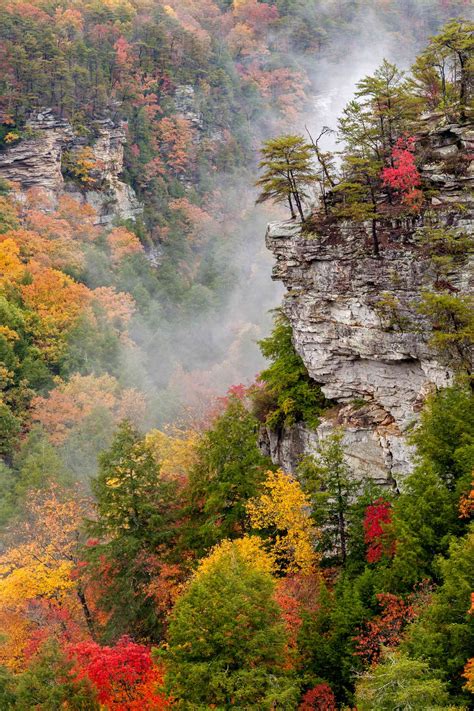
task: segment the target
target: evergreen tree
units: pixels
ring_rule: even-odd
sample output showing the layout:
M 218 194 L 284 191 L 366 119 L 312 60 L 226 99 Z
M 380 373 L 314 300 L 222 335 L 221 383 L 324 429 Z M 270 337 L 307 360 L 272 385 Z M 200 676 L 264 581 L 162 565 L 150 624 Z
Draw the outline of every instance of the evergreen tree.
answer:
M 102 454 L 99 461 L 99 474 L 91 486 L 96 497 L 97 521 L 90 524 L 91 532 L 100 537 L 100 542 L 86 549 L 85 554 L 89 563 L 89 572 L 102 587 L 99 604 L 108 614 L 105 637 L 115 637 L 124 634 L 131 634 L 145 640 L 160 640 L 163 622 L 146 589 L 153 575 L 150 556 L 165 552 L 173 539 L 172 525 L 176 507 L 174 500 L 175 484 L 161 478 L 158 466 L 144 441 L 128 422 L 124 422 L 119 428 L 110 449 Z M 104 580 L 104 569 L 113 568 L 114 574 Z
M 306 457 L 300 465 L 298 473 L 302 480 L 304 489 L 310 495 L 312 507 L 312 513 L 316 523 L 321 532 L 321 544 L 322 552 L 331 557 L 335 555 L 344 567 L 348 553 L 348 537 L 349 515 L 357 493 L 360 488 L 360 483 L 355 478 L 344 456 L 344 450 L 342 444 L 342 433 L 336 432 L 321 441 L 316 455 Z
M 265 473 L 271 466 L 270 460 L 261 453 L 257 445 L 257 422 L 254 417 L 237 397 L 231 397 L 225 412 L 216 419 L 209 430 L 203 434 L 197 453 L 197 463 L 190 472 L 187 496 L 189 501 L 187 522 L 184 527 L 184 544 L 200 556 L 216 543 L 225 538 L 233 538 L 241 536 L 247 525 L 246 503 L 257 494 L 259 485 L 265 477 Z
M 448 557 L 438 560 L 442 583 L 433 596 L 430 604 L 422 612 L 419 618 L 410 626 L 403 647 L 414 658 L 427 661 L 431 668 L 448 680 L 454 703 L 468 703 L 472 698 L 469 693 L 463 691 L 464 680 L 462 674 L 464 666 L 473 653 L 474 625 L 474 617 L 471 612 L 472 594 L 474 587 L 474 527 L 465 536 L 451 542 Z
M 444 683 L 430 668 L 426 662 L 412 659 L 405 655 L 398 652 L 388 654 L 382 662 L 365 673 L 357 684 L 356 695 L 356 702 L 358 711 L 410 711 L 414 709 L 421 711 L 432 711 L 443 708 L 453 708 L 449 702 L 449 697 Z
M 194 710 L 211 708 L 222 709 L 289 709 L 295 709 L 298 691 L 294 680 L 283 668 L 286 637 L 280 611 L 274 599 L 274 583 L 271 576 L 259 562 L 258 557 L 251 560 L 236 543 L 226 544 L 221 552 L 214 553 L 178 600 L 172 613 L 168 634 L 168 643 L 161 653 L 166 669 L 166 689 L 176 701 L 177 708 Z
M 277 430 L 284 426 L 289 426 L 302 421 L 313 427 L 317 427 L 320 414 L 328 404 L 319 386 L 309 375 L 302 359 L 293 346 L 291 325 L 281 311 L 277 309 L 272 334 L 259 342 L 262 355 L 271 362 L 259 375 L 264 387 L 256 387 L 252 393 L 253 409 L 257 417 L 271 428 Z
M 296 218 L 295 206 L 302 222 L 306 221 L 303 206 L 304 199 L 308 197 L 306 189 L 315 182 L 316 176 L 311 160 L 312 154 L 312 148 L 301 135 L 284 135 L 265 142 L 261 151 L 262 159 L 259 166 L 263 173 L 256 184 L 262 191 L 256 202 L 261 203 L 271 200 L 277 203 L 287 202 L 289 207 L 292 219 Z
M 41 711 L 56 711 L 62 708 L 67 708 L 73 711 L 99 711 L 100 707 L 93 689 L 87 679 L 78 679 L 73 669 L 73 663 L 68 661 L 62 653 L 57 643 L 53 641 L 45 642 L 30 664 L 27 670 L 19 676 L 15 691 L 17 696 L 11 708 L 20 711 L 31 711 L 31 709 L 41 709 Z
M 474 52 L 474 23 L 468 20 L 458 19 L 451 19 L 441 30 L 437 35 L 433 37 L 427 47 L 416 60 L 412 70 L 413 78 L 411 85 L 413 90 L 418 94 L 423 107 L 433 110 L 440 109 L 444 112 L 448 119 L 458 119 L 463 122 L 468 118 L 468 114 L 472 111 L 472 100 L 474 84 L 473 56 Z

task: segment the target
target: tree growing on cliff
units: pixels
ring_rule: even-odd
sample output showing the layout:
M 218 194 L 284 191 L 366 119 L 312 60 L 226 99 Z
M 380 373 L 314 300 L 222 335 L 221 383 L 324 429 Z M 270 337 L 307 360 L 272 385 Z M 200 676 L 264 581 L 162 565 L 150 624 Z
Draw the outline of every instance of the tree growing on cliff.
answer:
M 335 555 L 344 566 L 347 558 L 348 538 L 348 517 L 353 500 L 360 485 L 355 479 L 345 459 L 341 433 L 337 432 L 323 439 L 316 456 L 308 456 L 301 463 L 299 469 L 299 475 L 302 479 L 305 491 L 309 494 L 312 506 L 313 518 L 321 530 L 320 547 L 325 555 Z
M 296 209 L 302 222 L 306 221 L 303 206 L 303 200 L 308 196 L 306 191 L 316 180 L 316 174 L 312 162 L 313 149 L 301 135 L 284 135 L 265 142 L 261 151 L 262 157 L 259 166 L 263 173 L 256 183 L 257 187 L 261 188 L 261 192 L 257 199 L 257 204 L 271 200 L 276 203 L 287 202 L 289 207 L 292 219 L 296 219 Z
M 432 332 L 429 344 L 437 351 L 439 355 L 451 368 L 467 377 L 474 392 L 473 367 L 474 320 L 474 299 L 470 296 L 460 296 L 446 292 L 436 293 L 424 292 L 418 310 L 431 322 Z
M 279 308 L 274 314 L 274 326 L 271 335 L 259 342 L 262 354 L 270 363 L 260 374 L 261 385 L 257 385 L 251 393 L 254 415 L 272 430 L 278 430 L 285 426 L 289 426 L 302 421 L 315 428 L 319 423 L 319 416 L 328 404 L 319 386 L 310 376 L 301 357 L 295 350 L 291 325 Z
M 472 111 L 472 97 L 474 85 L 473 71 L 474 55 L 474 23 L 470 21 L 453 19 L 444 26 L 439 34 L 432 38 L 428 46 L 417 59 L 412 70 L 411 88 L 418 96 L 422 107 L 431 110 L 441 109 L 450 118 L 454 119 L 458 118 L 462 122 L 467 121 L 469 106 Z

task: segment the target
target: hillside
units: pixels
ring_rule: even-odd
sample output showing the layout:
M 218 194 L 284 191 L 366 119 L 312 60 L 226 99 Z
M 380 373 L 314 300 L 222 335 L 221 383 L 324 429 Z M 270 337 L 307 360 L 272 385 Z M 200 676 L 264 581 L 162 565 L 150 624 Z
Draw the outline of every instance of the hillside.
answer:
M 472 518 L 474 454 L 473 344 L 474 16 L 465 0 L 294 0 L 0 0 L 0 708 L 19 711 L 209 709 L 299 710 L 469 709 L 474 691 Z

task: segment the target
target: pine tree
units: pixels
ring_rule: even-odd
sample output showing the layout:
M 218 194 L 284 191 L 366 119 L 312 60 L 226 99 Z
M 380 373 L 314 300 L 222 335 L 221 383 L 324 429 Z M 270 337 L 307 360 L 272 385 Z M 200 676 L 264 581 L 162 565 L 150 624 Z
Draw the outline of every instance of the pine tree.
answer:
M 262 159 L 259 166 L 263 173 L 255 185 L 262 189 L 256 203 L 261 203 L 271 200 L 277 203 L 287 202 L 289 207 L 292 219 L 296 218 L 295 205 L 302 222 L 306 221 L 302 204 L 307 195 L 306 189 L 316 181 L 316 174 L 311 160 L 312 156 L 312 148 L 301 135 L 284 135 L 265 142 L 261 151 Z

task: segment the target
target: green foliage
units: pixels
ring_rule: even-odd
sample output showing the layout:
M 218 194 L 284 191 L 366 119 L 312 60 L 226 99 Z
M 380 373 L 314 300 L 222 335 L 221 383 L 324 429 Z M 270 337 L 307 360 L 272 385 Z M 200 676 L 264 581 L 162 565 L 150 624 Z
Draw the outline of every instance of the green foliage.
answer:
M 457 296 L 450 293 L 438 293 L 424 292 L 418 309 L 431 323 L 433 329 L 430 344 L 450 367 L 471 378 L 473 373 L 473 365 L 472 356 L 474 341 L 474 299 L 470 296 Z
M 16 697 L 15 688 L 15 680 L 13 675 L 5 667 L 0 667 L 0 707 L 6 711 L 8 711 L 15 708 Z
M 415 62 L 413 69 L 412 88 L 417 95 L 422 109 L 441 110 L 449 121 L 465 121 L 472 112 L 473 78 L 472 66 L 474 49 L 474 25 L 472 21 L 460 19 L 451 19 L 431 41 Z
M 392 585 L 403 590 L 410 589 L 416 582 L 436 576 L 436 572 L 433 568 L 434 555 L 447 552 L 450 537 L 460 529 L 461 525 L 457 509 L 458 498 L 450 492 L 440 477 L 429 468 L 419 467 L 404 481 L 403 492 L 394 502 L 392 523 L 394 536 L 396 540 L 396 552 L 391 569 Z
M 28 490 L 46 489 L 55 483 L 63 487 L 73 484 L 70 474 L 66 469 L 57 451 L 49 441 L 46 435 L 40 427 L 35 427 L 30 432 L 27 438 L 22 445 L 15 459 L 15 465 L 18 471 L 18 476 L 15 490 L 20 502 L 27 494 Z
M 224 538 L 234 538 L 240 536 L 247 526 L 247 517 L 246 506 L 248 500 L 256 496 L 259 484 L 265 479 L 265 471 L 271 468 L 271 461 L 262 455 L 257 445 L 257 421 L 241 401 L 235 397 L 231 397 L 225 412 L 216 419 L 202 437 L 197 452 L 197 462 L 189 474 L 188 497 L 188 522 L 184 529 L 184 538 L 187 545 L 199 555 Z
M 262 189 L 256 203 L 261 203 L 271 200 L 276 203 L 288 203 L 292 219 L 296 217 L 295 206 L 298 211 L 301 221 L 304 222 L 303 199 L 307 197 L 306 188 L 316 181 L 316 172 L 312 162 L 312 148 L 301 135 L 285 135 L 264 142 L 261 152 L 262 159 L 258 167 L 264 172 L 255 184 Z
M 16 439 L 20 431 L 20 420 L 14 415 L 9 407 L 4 403 L 0 402 L 0 455 L 7 456 L 12 454 L 16 441 Z
M 354 637 L 360 624 L 370 615 L 357 581 L 353 582 L 344 576 L 331 592 L 322 582 L 317 592 L 317 607 L 315 613 L 304 613 L 303 623 L 299 638 L 299 647 L 304 673 L 305 684 L 309 687 L 322 680 L 330 684 L 339 700 L 350 702 L 351 698 L 354 674 L 361 666 L 359 659 L 354 655 L 355 649 Z
M 312 506 L 312 514 L 316 524 L 321 531 L 321 536 L 317 545 L 323 554 L 330 557 L 334 556 L 345 566 L 348 552 L 348 519 L 356 493 L 361 487 L 361 483 L 356 480 L 345 459 L 341 432 L 336 432 L 320 442 L 317 455 L 305 457 L 298 469 L 298 475 L 301 479 L 305 492 L 309 494 Z
M 112 566 L 115 573 L 103 588 L 99 605 L 110 614 L 104 634 L 107 639 L 128 633 L 145 640 L 159 640 L 163 621 L 147 591 L 153 572 L 150 556 L 171 541 L 172 534 L 174 483 L 160 479 L 159 468 L 144 441 L 128 422 L 124 422 L 119 428 L 109 449 L 99 457 L 99 472 L 96 480 L 91 483 L 96 498 L 97 520 L 89 525 L 91 532 L 102 537 L 100 542 L 86 549 L 85 555 L 89 563 L 90 574 L 101 583 L 105 567 Z
M 412 441 L 416 445 L 417 453 L 424 466 L 432 468 L 439 478 L 452 489 L 456 486 L 456 482 L 470 474 L 474 468 L 474 399 L 470 390 L 462 385 L 457 385 L 440 390 L 428 399 L 421 415 L 420 423 L 412 437 Z
M 301 421 L 315 428 L 319 422 L 319 416 L 324 409 L 329 404 L 324 397 L 319 386 L 311 379 L 301 358 L 296 352 L 293 345 L 291 327 L 285 316 L 278 310 L 274 320 L 274 326 L 271 336 L 259 342 L 262 354 L 272 362 L 259 376 L 264 385 L 262 389 L 256 388 L 253 394 L 254 410 L 257 417 L 272 429 L 279 429 L 284 426 L 289 426 Z
M 235 545 L 226 555 L 191 581 L 188 587 L 178 600 L 171 615 L 167 644 L 159 654 L 165 663 L 166 673 L 166 687 L 176 700 L 178 709 L 203 709 L 257 708 L 262 710 L 295 708 L 298 692 L 294 679 L 285 671 L 283 666 L 286 637 L 280 611 L 274 599 L 274 584 L 271 575 L 243 559 Z
M 474 401 L 469 389 L 459 385 L 447 388 L 431 396 L 421 416 L 421 423 L 412 437 L 417 449 L 419 464 L 403 483 L 403 491 L 394 503 L 393 514 L 394 537 L 397 541 L 396 552 L 392 568 L 393 584 L 405 588 L 426 577 L 438 577 L 434 562 L 434 556 L 447 553 L 451 535 L 462 535 L 465 525 L 459 517 L 458 505 L 460 497 L 469 490 L 474 463 Z
M 474 637 L 474 617 L 469 611 L 471 607 L 471 595 L 474 588 L 474 530 L 472 526 L 466 536 L 451 542 L 448 556 L 438 561 L 442 580 L 442 584 L 434 594 L 428 607 L 423 610 L 420 617 L 410 627 L 403 647 L 411 656 L 425 661 L 444 678 L 448 680 L 450 689 L 456 703 L 469 703 L 470 695 L 462 691 L 463 681 L 461 674 L 468 658 L 472 656 L 472 641 Z
M 44 644 L 29 666 L 26 672 L 20 675 L 16 685 L 15 702 L 11 707 L 17 711 L 30 711 L 34 708 L 43 711 L 56 711 L 61 708 L 67 707 L 74 711 L 99 711 L 100 706 L 96 698 L 95 693 L 90 684 L 86 679 L 79 680 L 73 672 L 73 664 L 65 658 L 56 642 L 51 641 Z
M 422 711 L 434 711 L 441 708 L 452 708 L 445 685 L 430 668 L 426 662 L 412 659 L 401 653 L 388 653 L 381 663 L 364 674 L 357 685 L 356 694 L 356 702 L 358 711 L 408 711 L 415 709 Z

